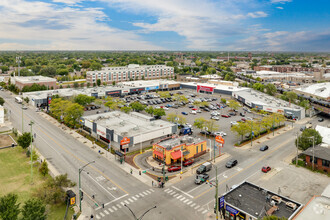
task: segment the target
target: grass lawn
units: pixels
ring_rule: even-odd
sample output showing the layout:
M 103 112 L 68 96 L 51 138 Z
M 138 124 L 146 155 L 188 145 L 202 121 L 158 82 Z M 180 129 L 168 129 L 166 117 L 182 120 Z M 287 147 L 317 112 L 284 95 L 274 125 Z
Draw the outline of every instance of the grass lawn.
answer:
M 13 148 L 9 148 L 0 150 L 0 196 L 10 193 L 14 193 L 18 195 L 18 203 L 20 203 L 22 208 L 23 203 L 30 198 L 32 198 L 35 191 L 39 187 L 44 183 L 46 179 L 40 175 L 38 170 L 38 166 L 33 166 L 33 184 L 31 184 L 31 177 L 30 179 L 31 171 L 30 161 L 27 157 L 25 151 L 20 147 Z M 49 217 L 47 219 L 63 219 L 66 209 L 65 205 L 54 205 L 52 206 L 48 205 L 47 208 Z M 68 216 L 71 217 L 74 211 L 70 210 Z M 4 136 L 0 136 L 0 138 Z

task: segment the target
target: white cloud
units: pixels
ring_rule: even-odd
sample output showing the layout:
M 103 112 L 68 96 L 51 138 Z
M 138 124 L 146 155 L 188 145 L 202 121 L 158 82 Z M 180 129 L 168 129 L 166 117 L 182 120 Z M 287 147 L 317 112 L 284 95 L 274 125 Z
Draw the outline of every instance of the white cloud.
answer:
M 260 11 L 256 11 L 258 12 L 248 13 L 247 16 L 254 18 L 266 17 L 269 15 L 267 13 Z
M 36 1 L 31 2 L 26 0 L 0 0 L 0 37 L 1 41 L 0 48 L 2 50 L 30 49 L 37 50 L 150 50 L 165 49 L 145 41 L 138 35 L 132 32 L 110 27 L 101 21 L 109 20 L 108 16 L 102 12 L 101 8 L 81 8 L 66 6 L 61 6 L 51 3 Z M 69 0 L 62 0 L 69 3 Z
M 278 9 L 283 10 L 285 8 L 281 7 L 275 7 Z
M 278 3 L 285 4 L 286 2 L 290 2 L 293 0 L 271 0 L 271 3 Z

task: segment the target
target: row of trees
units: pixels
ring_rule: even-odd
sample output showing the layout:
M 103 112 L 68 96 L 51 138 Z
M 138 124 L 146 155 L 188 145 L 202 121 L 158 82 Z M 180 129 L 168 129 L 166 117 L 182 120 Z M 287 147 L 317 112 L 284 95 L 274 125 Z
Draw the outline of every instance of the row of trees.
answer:
M 231 131 L 237 135 L 239 137 L 241 137 L 241 141 L 243 141 L 245 135 L 249 134 L 250 136 L 253 131 L 254 135 L 254 136 L 258 136 L 262 133 L 265 132 L 269 132 L 276 127 L 280 127 L 281 123 L 285 121 L 285 117 L 281 114 L 275 113 L 272 114 L 264 117 L 260 120 L 252 120 L 254 121 L 249 120 L 245 122 L 238 122 L 238 124 L 231 127 Z

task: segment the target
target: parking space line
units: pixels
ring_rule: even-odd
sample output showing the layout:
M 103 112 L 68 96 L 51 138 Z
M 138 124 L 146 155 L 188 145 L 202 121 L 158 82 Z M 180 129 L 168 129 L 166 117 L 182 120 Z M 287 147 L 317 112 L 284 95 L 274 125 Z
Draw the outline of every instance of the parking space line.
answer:
M 115 206 L 111 207 L 116 211 L 118 210 Z
M 176 194 L 172 196 L 175 197 L 176 197 L 180 194 L 176 193 Z
M 198 212 L 202 211 L 204 208 L 200 208 L 199 210 L 198 208 Z
M 111 213 L 114 212 L 111 208 L 108 208 L 108 209 Z
M 169 194 L 172 195 L 176 193 L 175 191 L 174 191 Z
M 196 209 L 200 208 L 200 205 L 198 205 L 193 209 L 197 210 Z
M 168 191 L 166 192 L 169 193 L 170 193 L 174 190 L 170 190 Z
M 145 192 L 141 192 L 147 196 L 149 194 Z
M 182 202 L 186 203 L 190 200 L 188 199 L 187 198 L 186 200 Z

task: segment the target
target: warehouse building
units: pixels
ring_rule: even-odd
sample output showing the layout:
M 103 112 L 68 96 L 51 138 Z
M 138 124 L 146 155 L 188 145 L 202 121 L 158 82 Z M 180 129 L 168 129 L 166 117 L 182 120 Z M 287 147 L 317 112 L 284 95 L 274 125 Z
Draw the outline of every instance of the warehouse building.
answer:
M 145 65 L 141 66 L 137 64 L 129 64 L 128 66 L 110 67 L 105 67 L 101 69 L 103 70 L 97 71 L 88 71 L 86 74 L 86 81 L 92 83 L 96 83 L 99 78 L 102 83 L 121 82 L 125 81 L 138 80 L 156 79 L 165 78 L 170 78 L 174 77 L 174 68 L 164 65 Z
M 114 111 L 105 113 L 82 117 L 81 121 L 84 130 L 88 132 L 91 135 L 108 143 L 111 142 L 112 146 L 124 152 L 128 152 L 132 149 L 137 149 L 151 145 L 157 141 L 173 135 L 177 132 L 177 125 L 161 120 L 156 120 L 152 117 L 147 116 L 143 114 L 135 112 L 128 114 L 118 111 Z M 121 144 L 123 139 L 128 140 L 129 138 L 129 143 Z
M 190 136 L 175 136 L 164 139 L 153 145 L 153 158 L 159 161 L 165 161 L 166 165 L 169 165 L 177 162 L 181 162 L 181 157 L 183 161 L 195 158 L 206 153 L 207 149 L 207 145 L 206 141 L 199 138 L 195 138 Z
M 19 77 L 15 76 L 17 77 L 12 77 L 11 80 L 12 84 L 16 84 L 14 85 L 21 90 L 25 87 L 23 86 L 31 86 L 34 84 L 43 85 L 50 89 L 57 88 L 56 81 L 56 79 L 48 77 L 42 76 L 33 76 Z
M 299 88 L 292 90 L 298 94 L 301 94 L 306 96 L 315 97 L 315 98 L 327 101 L 330 101 L 330 82 L 325 82 L 327 83 L 320 83 L 309 85 L 304 85 Z
M 272 215 L 280 218 L 291 219 L 300 211 L 303 205 L 288 198 L 275 193 L 261 187 L 248 182 L 244 182 L 239 185 L 234 187 L 228 192 L 223 195 L 219 199 L 219 212 L 223 215 L 225 220 L 254 220 L 261 219 L 266 216 L 270 216 Z
M 232 96 L 238 100 L 240 102 L 246 105 L 251 108 L 255 108 L 256 109 L 274 113 L 280 113 L 290 118 L 294 118 L 300 120 L 304 118 L 305 118 L 305 109 L 301 107 L 283 100 L 275 98 L 275 97 L 257 91 L 255 90 L 249 89 L 247 90 L 234 92 Z

